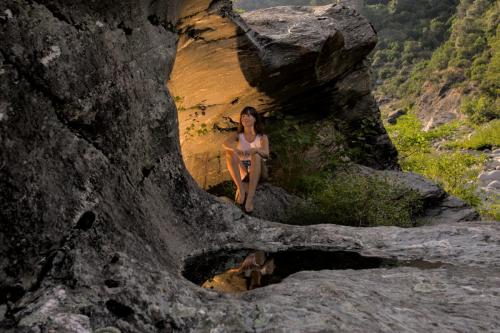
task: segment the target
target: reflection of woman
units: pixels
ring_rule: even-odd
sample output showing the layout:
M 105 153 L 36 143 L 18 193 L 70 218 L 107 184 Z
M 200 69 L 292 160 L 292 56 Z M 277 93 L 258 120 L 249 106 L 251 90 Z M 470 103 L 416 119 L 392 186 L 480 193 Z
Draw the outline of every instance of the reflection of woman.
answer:
M 260 116 L 253 107 L 245 107 L 240 114 L 240 123 L 236 134 L 224 142 L 223 147 L 226 151 L 226 156 L 227 166 L 233 180 L 237 186 L 236 201 L 239 205 L 244 205 L 244 209 L 247 214 L 253 212 L 253 201 L 257 184 L 260 178 L 261 172 L 261 164 L 262 158 L 268 158 L 269 154 L 269 142 L 267 137 L 263 132 L 263 127 Z M 243 180 L 247 175 L 249 181 L 247 189 L 244 184 Z

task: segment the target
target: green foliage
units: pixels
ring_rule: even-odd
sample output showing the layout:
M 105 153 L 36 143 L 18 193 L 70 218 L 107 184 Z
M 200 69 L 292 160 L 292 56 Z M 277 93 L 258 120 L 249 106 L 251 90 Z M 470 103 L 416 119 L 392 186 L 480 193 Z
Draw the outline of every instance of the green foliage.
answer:
M 193 137 L 197 135 L 200 136 L 207 135 L 209 132 L 209 130 L 206 124 L 205 123 L 201 123 L 199 127 L 197 129 L 195 124 L 194 122 L 187 126 L 186 125 L 185 131 L 185 135 L 188 137 Z
M 348 133 L 345 138 L 349 143 L 346 153 L 352 162 L 359 162 L 366 161 L 373 157 L 373 143 L 380 134 L 379 129 L 379 119 L 377 115 L 371 115 L 364 118 L 354 126 L 352 124 L 348 124 L 339 120 L 336 120 L 338 127 L 343 128 L 342 133 Z
M 484 74 L 476 78 L 481 84 L 481 89 L 490 95 L 498 97 L 500 94 L 500 31 L 500 25 L 498 25 L 498 19 L 497 21 L 496 34 L 488 39 L 491 57 L 489 63 L 484 62 L 480 62 L 477 66 L 484 66 Z M 482 57 L 487 58 L 487 54 Z M 479 70 L 474 72 L 479 72 Z
M 205 123 L 201 123 L 200 126 L 201 127 L 197 130 L 197 134 L 200 135 L 207 135 L 209 132 L 206 124 Z
M 474 149 L 478 150 L 485 149 L 490 149 L 494 147 L 500 147 L 500 119 L 497 119 L 481 126 L 477 128 L 475 132 L 471 134 L 471 136 L 465 140 L 461 140 L 453 144 L 453 146 L 458 147 L 469 149 Z
M 496 221 L 500 221 L 500 199 L 497 198 L 497 199 L 490 203 L 485 205 L 485 207 L 481 207 L 479 211 L 482 216 L 486 219 L 490 219 Z
M 273 152 L 278 156 L 272 161 L 279 161 L 278 173 L 273 173 L 273 183 L 293 193 L 306 198 L 309 204 L 298 208 L 289 223 L 309 224 L 314 223 L 332 223 L 359 226 L 394 225 L 406 227 L 413 226 L 413 219 L 421 207 L 421 198 L 415 193 L 397 184 L 391 184 L 386 180 L 374 177 L 346 174 L 342 173 L 346 164 L 345 154 L 356 155 L 355 150 L 322 151 L 319 155 L 327 157 L 326 161 L 311 160 L 307 158 L 309 150 L 313 146 L 320 150 L 324 133 L 330 133 L 332 142 L 328 140 L 327 147 L 341 146 L 348 139 L 339 134 L 332 134 L 333 129 L 320 131 L 317 125 L 302 121 L 296 117 L 292 117 L 280 114 L 274 114 L 275 124 L 267 125 L 268 133 L 274 147 Z M 364 144 L 369 145 L 377 120 L 373 118 L 366 118 L 359 124 L 359 128 L 351 133 L 350 139 L 359 143 L 359 153 L 364 155 Z M 331 179 L 332 174 L 342 175 Z
M 461 112 L 467 115 L 472 122 L 478 124 L 484 123 L 497 118 L 500 118 L 500 101 L 484 95 L 480 95 L 480 96 L 476 98 L 470 97 L 466 97 L 462 102 L 461 108 Z
M 428 153 L 420 152 L 407 157 L 405 160 L 401 161 L 401 165 L 404 170 L 411 171 L 421 174 L 439 184 L 448 192 L 476 207 L 480 205 L 481 201 L 476 193 L 477 185 L 477 178 L 484 164 L 486 157 L 483 155 L 474 155 L 458 151 L 452 152 L 440 152 L 432 151 Z
M 403 170 L 418 173 L 442 185 L 445 190 L 474 206 L 478 206 L 482 203 L 476 193 L 477 185 L 477 178 L 487 158 L 484 154 L 476 155 L 460 151 L 438 151 L 433 147 L 433 143 L 439 140 L 452 138 L 460 125 L 458 121 L 443 125 L 433 130 L 426 132 L 422 132 L 421 123 L 411 111 L 408 115 L 401 117 L 395 125 L 387 126 L 387 130 L 400 155 L 400 163 Z
M 429 8 L 427 2 L 414 2 L 414 8 L 408 1 L 399 1 L 391 2 L 391 12 L 381 5 L 373 7 L 367 6 L 366 14 L 374 23 L 380 33 L 380 42 L 373 55 L 373 64 L 376 82 L 380 84 L 377 88 L 377 93 L 393 98 L 414 99 L 421 91 L 425 81 L 430 81 L 440 84 L 447 82 L 472 88 L 470 98 L 464 102 L 462 109 L 474 123 L 479 124 L 499 117 L 500 102 L 498 98 L 500 91 L 500 38 L 498 34 L 500 30 L 500 16 L 498 2 L 493 0 L 462 0 L 460 1 L 444 1 L 435 8 Z M 413 17 L 407 17 L 402 8 L 415 10 Z M 406 23 L 398 23 L 398 17 L 407 19 Z M 403 40 L 393 30 L 406 36 Z M 393 52 L 398 52 L 399 56 L 395 57 Z M 394 43 L 403 45 L 398 47 Z
M 175 105 L 176 103 L 176 108 L 178 112 L 181 112 L 186 110 L 184 106 L 183 105 L 184 101 L 184 97 L 180 96 L 175 96 L 174 99 Z
M 448 123 L 426 132 L 423 131 L 421 123 L 412 111 L 411 109 L 408 114 L 398 118 L 397 124 L 386 127 L 387 131 L 390 136 L 392 141 L 398 150 L 400 158 L 405 159 L 413 155 L 421 153 L 430 153 L 432 150 L 432 142 L 439 139 L 443 139 L 451 137 L 459 125 L 458 121 Z
M 397 184 L 391 184 L 386 180 L 374 177 L 346 174 L 344 170 L 346 165 L 345 154 L 355 158 L 355 149 L 321 152 L 321 156 L 325 156 L 329 159 L 325 162 L 311 161 L 306 157 L 309 149 L 313 146 L 321 148 L 325 128 L 319 129 L 317 125 L 304 122 L 297 118 L 276 114 L 277 121 L 275 125 L 268 126 L 269 136 L 273 142 L 274 152 L 277 156 L 275 160 L 281 163 L 279 167 L 281 174 L 273 174 L 273 183 L 289 191 L 307 199 L 309 205 L 298 207 L 290 223 L 308 224 L 315 223 L 332 223 L 359 226 L 394 225 L 407 227 L 414 226 L 413 219 L 421 207 L 421 200 L 417 194 Z M 369 145 L 375 126 L 376 118 L 366 118 L 359 124 L 359 128 L 351 133 L 349 140 L 356 140 L 359 144 L 359 153 L 364 155 L 364 144 Z M 327 144 L 328 147 L 339 146 L 346 142 L 347 138 L 337 133 L 332 135 Z M 340 174 L 332 179 L 331 174 Z
M 379 93 L 394 97 L 401 97 L 401 84 L 406 81 L 415 65 L 422 61 L 429 59 L 433 51 L 448 38 L 448 30 L 451 23 L 450 18 L 454 13 L 458 0 L 437 1 L 433 0 L 418 1 L 406 0 L 391 1 L 387 4 L 365 5 L 362 12 L 373 24 L 378 32 L 379 42 L 372 55 L 373 75 L 374 82 L 378 85 Z M 436 60 L 443 69 L 448 64 L 444 56 Z
M 331 223 L 362 227 L 387 225 L 405 227 L 415 226 L 413 217 L 420 212 L 423 206 L 423 202 L 419 194 L 399 184 L 394 184 L 380 177 L 372 176 L 365 176 L 358 174 L 340 174 L 331 180 L 324 176 L 316 175 L 305 176 L 303 180 L 309 204 L 299 208 L 291 219 L 292 223 L 304 224 L 323 223 Z
M 281 171 L 275 175 L 274 181 L 280 186 L 294 192 L 298 184 L 298 175 L 304 174 L 315 168 L 308 160 L 303 158 L 306 150 L 316 142 L 317 136 L 317 131 L 314 124 L 308 123 L 303 123 L 301 120 L 291 116 L 278 113 L 273 115 L 274 122 L 266 127 L 273 146 L 273 153 L 278 157 L 274 160 L 281 164 L 275 167 Z

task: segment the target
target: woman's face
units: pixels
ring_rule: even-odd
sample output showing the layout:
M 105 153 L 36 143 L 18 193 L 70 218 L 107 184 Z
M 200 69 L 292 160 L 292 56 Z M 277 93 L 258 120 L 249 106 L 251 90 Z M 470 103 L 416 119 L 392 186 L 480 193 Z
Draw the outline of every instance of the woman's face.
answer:
M 253 127 L 253 126 L 255 123 L 256 119 L 252 115 L 245 113 L 241 115 L 241 124 L 245 127 Z

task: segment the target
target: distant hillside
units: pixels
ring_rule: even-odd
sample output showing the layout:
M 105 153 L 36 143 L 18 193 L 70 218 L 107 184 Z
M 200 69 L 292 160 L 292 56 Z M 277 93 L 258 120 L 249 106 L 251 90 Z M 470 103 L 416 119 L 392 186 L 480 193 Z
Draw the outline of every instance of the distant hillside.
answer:
M 395 52 L 392 62 L 383 58 L 377 64 L 378 54 L 374 53 L 374 63 L 378 77 L 376 90 L 384 116 L 407 114 L 387 123 L 386 128 L 399 153 L 399 161 L 403 169 L 421 174 L 439 183 L 449 192 L 475 206 L 486 219 L 500 220 L 500 189 L 493 187 L 500 182 L 498 171 L 500 167 L 500 75 L 499 2 L 494 0 L 461 0 L 457 5 L 453 15 L 445 22 L 449 27 L 444 34 L 438 35 L 444 40 L 428 55 L 422 53 L 420 58 L 413 56 L 413 63 L 410 67 L 404 60 L 408 55 L 405 49 Z M 378 52 L 383 55 L 391 50 L 380 44 Z M 484 180 L 494 174 L 491 184 Z M 420 38 L 420 43 L 424 43 L 423 34 Z M 422 46 L 419 51 L 427 52 Z
M 399 86 L 386 84 L 385 90 L 400 98 L 406 98 L 422 94 L 427 82 L 439 86 L 441 91 L 455 88 L 462 91 L 464 97 L 461 104 L 460 111 L 475 123 L 483 123 L 500 117 L 500 103 L 499 99 L 500 89 L 500 39 L 498 34 L 500 19 L 500 5 L 498 1 L 492 0 L 461 0 L 453 17 L 448 38 L 433 53 L 429 60 L 418 63 L 411 73 L 408 80 Z
M 419 1 L 409 0 L 371 0 L 365 2 L 362 12 L 373 24 L 379 34 L 379 43 L 373 54 L 373 79 L 380 93 L 391 97 L 397 97 L 397 88 L 407 80 L 415 64 L 430 58 L 433 51 L 449 38 L 449 29 L 451 25 L 451 19 L 460 0 L 423 0 Z

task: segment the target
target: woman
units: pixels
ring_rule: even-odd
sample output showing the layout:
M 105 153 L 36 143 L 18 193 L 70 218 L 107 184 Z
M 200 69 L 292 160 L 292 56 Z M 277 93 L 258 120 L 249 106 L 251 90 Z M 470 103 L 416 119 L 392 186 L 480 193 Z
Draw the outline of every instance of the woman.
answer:
M 240 114 L 240 121 L 236 134 L 224 142 L 223 147 L 226 151 L 226 160 L 228 169 L 237 188 L 236 197 L 236 202 L 241 205 L 244 205 L 244 211 L 248 214 L 252 213 L 253 209 L 253 201 L 257 184 L 260 178 L 261 172 L 261 160 L 269 157 L 269 144 L 267 136 L 263 133 L 263 126 L 260 116 L 254 107 L 245 107 Z M 249 180 L 248 187 L 245 186 L 243 181 L 247 175 Z

